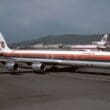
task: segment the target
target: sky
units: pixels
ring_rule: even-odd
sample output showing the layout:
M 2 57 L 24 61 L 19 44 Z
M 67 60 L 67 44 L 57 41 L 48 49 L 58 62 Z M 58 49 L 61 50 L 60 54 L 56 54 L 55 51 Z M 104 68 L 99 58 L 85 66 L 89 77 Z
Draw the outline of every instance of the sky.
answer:
M 6 39 L 9 43 L 17 42 L 27 40 L 35 39 L 49 35 L 70 34 L 98 34 L 103 33 L 110 32 L 110 0 L 0 0 L 0 30 Z

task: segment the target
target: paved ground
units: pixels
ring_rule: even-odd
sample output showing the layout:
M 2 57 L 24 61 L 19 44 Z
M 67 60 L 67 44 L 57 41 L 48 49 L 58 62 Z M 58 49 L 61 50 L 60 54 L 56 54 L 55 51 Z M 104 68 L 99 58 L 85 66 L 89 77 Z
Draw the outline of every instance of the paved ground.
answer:
M 109 70 L 89 69 L 85 70 L 81 70 L 77 72 L 72 72 L 70 68 L 69 69 L 65 68 L 67 69 L 60 69 L 55 71 L 57 72 L 49 71 L 48 70 L 48 74 L 40 75 L 42 74 L 34 74 L 33 72 L 29 71 L 22 71 L 20 75 L 11 75 L 7 72 L 3 70 L 1 70 L 0 75 L 0 110 L 110 110 L 110 74 Z M 63 71 L 68 70 L 65 72 Z

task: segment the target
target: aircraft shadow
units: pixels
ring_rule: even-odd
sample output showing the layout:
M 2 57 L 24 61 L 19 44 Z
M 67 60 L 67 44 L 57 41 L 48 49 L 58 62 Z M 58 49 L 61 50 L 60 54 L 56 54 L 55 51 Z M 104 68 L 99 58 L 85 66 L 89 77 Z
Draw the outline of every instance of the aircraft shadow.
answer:
M 54 67 L 56 68 L 51 68 L 46 70 L 46 72 L 74 72 L 74 71 L 73 67 Z
M 87 70 L 83 68 L 79 68 L 79 69 L 75 71 L 74 68 L 75 67 L 63 67 L 61 68 L 49 69 L 48 68 L 46 72 L 49 73 L 54 72 L 58 73 L 63 72 L 68 72 L 66 74 L 71 73 L 75 74 L 73 73 L 78 74 L 76 73 L 81 74 L 86 74 L 97 75 L 101 75 L 110 76 L 110 73 L 109 73 L 105 71 L 102 73 L 102 71 L 100 70 L 96 72 L 94 70 L 93 72 L 91 68 L 91 71 L 85 71 Z M 97 68 L 96 67 L 96 69 L 97 69 Z M 106 70 L 106 69 L 105 68 L 105 70 Z
M 66 72 L 65 74 L 70 74 L 68 73 L 77 74 L 86 74 L 97 75 L 101 75 L 110 76 L 110 73 L 107 73 L 105 70 L 102 74 L 101 70 L 96 72 L 94 70 L 93 72 L 91 68 L 91 71 L 85 71 L 87 70 L 83 68 L 79 68 L 79 69 L 75 71 L 74 68 L 75 67 L 54 67 L 56 68 L 51 68 L 45 69 L 47 70 L 43 73 L 38 72 L 34 72 L 34 71 L 29 69 L 28 71 L 28 69 L 17 71 L 12 72 L 8 71 L 3 70 L 5 71 L 0 71 L 0 74 L 5 74 L 18 75 L 23 75 L 29 73 L 43 74 L 49 74 L 47 73 L 51 74 L 52 72 L 55 73 L 53 72 L 57 73 Z

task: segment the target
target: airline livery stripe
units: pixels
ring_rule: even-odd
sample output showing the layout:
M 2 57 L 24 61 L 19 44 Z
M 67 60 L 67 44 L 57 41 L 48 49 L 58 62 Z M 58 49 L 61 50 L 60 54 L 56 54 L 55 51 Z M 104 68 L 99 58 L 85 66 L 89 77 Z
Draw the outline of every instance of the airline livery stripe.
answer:
M 100 61 L 98 60 L 103 61 L 110 61 L 110 56 L 108 55 L 94 55 L 80 54 L 75 54 L 77 55 L 71 54 L 50 54 L 44 53 L 46 54 L 34 53 L 14 53 L 10 52 L 12 53 L 6 53 L 6 52 L 2 54 L 3 56 L 8 57 L 15 57 L 26 58 L 24 57 L 31 58 L 39 58 L 54 59 L 58 59 L 73 60 L 86 60 L 91 61 L 89 60 L 94 61 Z

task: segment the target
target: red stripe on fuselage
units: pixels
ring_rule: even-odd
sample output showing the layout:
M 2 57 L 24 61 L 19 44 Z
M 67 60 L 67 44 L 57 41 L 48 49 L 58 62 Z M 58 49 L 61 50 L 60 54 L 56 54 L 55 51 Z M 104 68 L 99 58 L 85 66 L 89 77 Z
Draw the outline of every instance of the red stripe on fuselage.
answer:
M 70 60 L 68 59 L 75 60 L 102 60 L 106 61 L 110 60 L 110 55 L 96 55 L 92 54 L 94 55 L 82 54 L 58 54 L 60 53 L 56 54 L 42 53 L 43 54 L 39 53 L 17 53 L 13 52 L 15 53 L 11 52 L 5 52 L 1 54 L 5 57 L 13 57 L 28 58 L 42 58 L 57 59 L 65 59 Z

